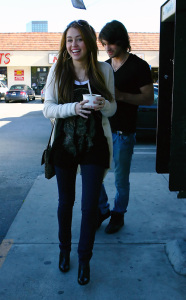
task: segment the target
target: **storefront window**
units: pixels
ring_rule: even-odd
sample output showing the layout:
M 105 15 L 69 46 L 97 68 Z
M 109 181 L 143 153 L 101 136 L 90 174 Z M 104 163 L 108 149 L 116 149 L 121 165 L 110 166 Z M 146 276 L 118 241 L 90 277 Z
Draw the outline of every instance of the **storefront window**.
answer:
M 7 67 L 0 67 L 0 81 L 4 83 L 5 85 L 9 84 L 7 82 Z
M 32 87 L 35 91 L 36 95 L 40 95 L 42 90 L 46 83 L 47 78 L 49 70 L 49 67 L 41 67 L 37 66 L 39 67 L 31 67 L 31 83 Z

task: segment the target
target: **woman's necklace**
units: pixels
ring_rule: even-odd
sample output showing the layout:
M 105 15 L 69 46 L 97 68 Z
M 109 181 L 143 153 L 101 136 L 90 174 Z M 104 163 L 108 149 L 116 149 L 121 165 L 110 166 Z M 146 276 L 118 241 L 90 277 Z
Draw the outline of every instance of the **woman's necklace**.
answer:
M 113 58 L 111 64 L 114 71 L 115 72 L 119 69 L 120 69 L 123 64 L 125 63 L 128 58 L 129 55 L 127 55 L 121 62 L 119 65 L 120 66 L 115 66 L 113 62 Z
M 86 76 L 87 76 L 86 72 L 84 72 L 84 76 L 77 76 L 77 78 L 80 83 L 80 84 L 85 81 Z

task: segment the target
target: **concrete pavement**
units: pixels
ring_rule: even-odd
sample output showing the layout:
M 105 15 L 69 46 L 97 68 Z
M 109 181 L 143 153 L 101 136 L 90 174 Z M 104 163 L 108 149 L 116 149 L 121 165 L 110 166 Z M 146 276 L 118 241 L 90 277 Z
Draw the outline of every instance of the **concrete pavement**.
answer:
M 178 199 L 176 193 L 168 190 L 168 176 L 154 173 L 131 173 L 131 193 L 128 211 L 125 217 L 125 225 L 119 232 L 112 235 L 105 234 L 104 229 L 109 220 L 106 220 L 96 234 L 94 253 L 90 264 L 91 272 L 90 284 L 81 287 L 77 282 L 77 271 L 78 267 L 77 248 L 79 236 L 81 212 L 80 206 L 81 192 L 81 176 L 77 175 L 76 192 L 76 201 L 74 207 L 72 230 L 71 270 L 65 274 L 61 273 L 58 268 L 58 258 L 59 254 L 57 230 L 57 186 L 55 177 L 48 181 L 43 174 L 37 178 L 7 234 L 5 239 L 0 247 L 0 300 L 56 300 L 60 299 L 71 300 L 150 300 L 186 300 L 186 277 L 178 274 L 171 264 L 165 249 L 168 245 L 169 253 L 174 252 L 174 265 L 178 263 L 179 256 L 176 260 L 175 241 L 186 239 L 186 199 Z M 105 181 L 106 188 L 112 208 L 115 191 L 114 186 L 114 173 L 109 172 Z M 183 253 L 186 248 L 182 247 Z

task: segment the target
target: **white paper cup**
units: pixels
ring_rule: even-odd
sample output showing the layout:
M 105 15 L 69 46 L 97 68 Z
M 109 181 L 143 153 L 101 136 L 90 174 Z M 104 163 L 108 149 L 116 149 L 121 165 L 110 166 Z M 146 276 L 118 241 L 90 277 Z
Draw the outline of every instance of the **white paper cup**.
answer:
M 92 102 L 96 100 L 96 97 L 100 97 L 102 95 L 94 94 L 90 95 L 92 94 L 83 94 L 83 100 L 87 100 L 90 101 L 86 103 L 82 106 L 94 106 L 98 105 Z

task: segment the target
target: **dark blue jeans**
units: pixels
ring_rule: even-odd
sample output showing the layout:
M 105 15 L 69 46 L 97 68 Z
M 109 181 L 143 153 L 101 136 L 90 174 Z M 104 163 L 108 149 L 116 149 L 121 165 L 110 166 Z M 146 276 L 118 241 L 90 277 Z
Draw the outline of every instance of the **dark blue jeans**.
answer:
M 114 170 L 115 176 L 115 182 L 116 192 L 114 204 L 113 211 L 123 214 L 127 212 L 127 209 L 129 200 L 130 184 L 129 179 L 131 162 L 135 143 L 136 139 L 135 138 L 135 134 L 131 134 L 127 136 L 123 135 L 119 135 L 115 133 L 112 134 L 113 140 L 113 156 L 115 168 Z M 101 191 L 99 202 L 99 208 L 102 214 L 106 214 L 109 209 L 108 197 L 105 190 L 105 189 L 103 184 Z
M 99 197 L 105 169 L 101 166 L 95 165 L 81 165 L 82 189 L 82 199 L 81 206 L 82 214 L 80 236 L 78 248 L 79 263 L 84 264 L 88 263 L 92 256 L 92 252 L 94 243 L 97 221 L 97 214 Z M 59 245 L 60 249 L 63 253 L 71 251 L 71 233 L 72 215 L 73 207 L 75 199 L 75 186 L 77 170 L 77 164 L 73 168 L 63 169 L 55 166 L 58 187 L 59 197 L 58 212 L 59 234 Z

